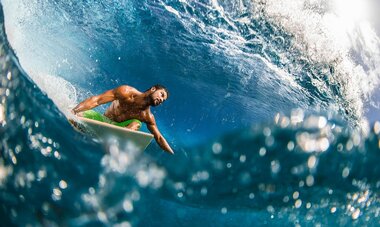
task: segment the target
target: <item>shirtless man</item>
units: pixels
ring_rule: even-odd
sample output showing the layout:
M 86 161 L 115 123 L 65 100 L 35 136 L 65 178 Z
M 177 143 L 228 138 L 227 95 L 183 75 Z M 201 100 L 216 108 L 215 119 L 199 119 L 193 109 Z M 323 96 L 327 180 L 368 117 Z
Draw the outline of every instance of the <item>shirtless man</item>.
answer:
M 83 115 L 90 110 L 102 104 L 112 102 L 110 106 L 105 112 L 104 116 L 114 122 L 119 123 L 132 119 L 136 119 L 124 127 L 134 130 L 138 130 L 141 126 L 140 122 L 145 122 L 149 131 L 153 134 L 155 139 L 161 148 L 171 154 L 175 154 L 158 129 L 154 116 L 150 110 L 150 106 L 157 106 L 163 103 L 167 99 L 169 94 L 167 89 L 161 85 L 155 85 L 144 92 L 141 92 L 130 86 L 124 85 L 111 90 L 107 91 L 102 94 L 90 97 L 78 104 L 72 111 L 75 115 L 87 117 Z

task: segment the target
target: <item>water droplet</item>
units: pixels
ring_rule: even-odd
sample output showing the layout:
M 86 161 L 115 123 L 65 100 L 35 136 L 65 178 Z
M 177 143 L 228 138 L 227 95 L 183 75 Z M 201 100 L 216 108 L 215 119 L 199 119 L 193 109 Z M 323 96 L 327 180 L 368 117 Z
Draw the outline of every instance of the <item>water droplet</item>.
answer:
M 61 159 L 61 157 L 58 151 L 55 151 L 54 153 L 54 157 L 58 159 Z
M 105 223 L 107 221 L 107 217 L 105 213 L 101 211 L 100 210 L 97 214 L 98 219 L 101 221 Z
M 262 147 L 261 149 L 260 147 L 259 154 L 261 156 L 265 156 L 266 152 L 266 148 Z
M 201 190 L 201 194 L 202 196 L 206 196 L 208 191 L 207 188 L 208 187 L 202 187 Z
M 290 119 L 286 117 L 283 117 L 281 120 L 280 125 L 283 129 L 284 128 L 288 127 L 288 126 L 290 123 Z
M 273 146 L 273 145 L 275 141 L 273 136 L 268 136 L 270 137 L 266 137 L 265 142 L 266 146 L 270 147 Z
M 54 194 L 58 196 L 61 196 L 62 194 L 62 193 L 58 188 L 54 188 L 53 191 Z
M 295 145 L 293 141 L 289 141 L 287 145 L 287 149 L 290 151 L 292 151 L 294 149 Z
M 92 187 L 89 188 L 89 192 L 91 195 L 95 194 L 95 189 Z
M 307 176 L 306 181 L 306 185 L 310 187 L 314 184 L 314 177 L 312 175 L 308 175 L 310 176 Z
M 342 172 L 342 176 L 343 178 L 347 178 L 350 172 L 350 169 L 347 167 L 345 167 Z
M 67 188 L 67 184 L 66 181 L 62 180 L 59 182 L 59 187 L 62 189 L 66 189 Z
M 347 151 L 351 151 L 353 147 L 354 144 L 353 144 L 352 140 L 348 140 L 346 144 L 346 147 Z
M 325 127 L 327 123 L 327 119 L 324 117 L 319 117 L 318 126 L 320 128 L 324 128 Z
M 380 132 L 380 122 L 378 121 L 377 120 L 374 124 L 374 132 L 375 134 L 379 134 Z
M 317 160 L 315 156 L 311 156 L 310 158 L 309 156 L 308 163 L 308 168 L 312 169 L 313 168 L 315 167 L 316 163 Z
M 129 213 L 133 211 L 133 205 L 131 201 L 127 199 L 125 201 L 124 199 L 123 205 L 123 209 L 127 212 Z
M 23 125 L 24 124 L 26 119 L 25 116 L 22 116 L 20 120 L 20 123 Z
M 302 204 L 302 200 L 298 199 L 299 200 L 296 200 L 295 204 L 295 208 L 300 208 Z
M 278 112 L 275 116 L 274 120 L 277 125 L 278 123 L 280 118 L 280 114 Z
M 355 210 L 352 214 L 352 219 L 354 219 L 354 220 L 358 218 L 360 214 L 360 209 L 359 208 Z
M 318 141 L 319 145 L 319 151 L 323 152 L 327 150 L 329 148 L 330 144 L 329 140 L 327 138 L 323 138 Z
M 56 201 L 61 199 L 62 193 L 59 188 L 54 188 L 53 190 L 52 199 Z
M 224 207 L 221 209 L 221 212 L 222 214 L 226 214 L 228 210 L 226 209 L 228 208 Z
M 277 160 L 273 160 L 271 163 L 271 170 L 273 174 L 277 174 L 280 170 L 281 169 L 280 162 Z
M 222 145 L 219 143 L 214 143 L 212 147 L 212 149 L 214 153 L 214 154 L 218 154 L 221 153 L 222 149 Z
M 263 130 L 263 134 L 268 137 L 269 136 L 271 135 L 271 129 L 267 127 L 266 126 Z
M 37 180 L 41 180 L 42 178 L 46 177 L 46 173 L 47 175 L 46 170 L 42 169 L 40 170 L 39 170 L 37 174 L 38 178 Z
M 131 197 L 133 201 L 137 201 L 140 200 L 140 193 L 137 191 L 133 191 L 131 195 Z
M 114 226 L 121 227 L 131 227 L 132 225 L 127 221 L 125 221 L 121 223 Z
M 291 115 L 291 121 L 292 125 L 296 125 L 298 123 L 302 122 L 304 119 L 304 114 L 303 110 L 299 109 L 294 109 L 296 110 L 292 110 Z
M 12 163 L 16 165 L 17 164 L 17 160 L 15 156 L 13 154 L 11 159 L 12 161 Z
M 139 170 L 136 175 L 137 179 L 138 182 L 141 187 L 146 187 L 149 183 L 149 177 L 145 171 L 141 170 Z
M 352 138 L 354 146 L 358 146 L 360 144 L 361 140 L 360 134 L 356 132 L 353 134 L 353 138 Z

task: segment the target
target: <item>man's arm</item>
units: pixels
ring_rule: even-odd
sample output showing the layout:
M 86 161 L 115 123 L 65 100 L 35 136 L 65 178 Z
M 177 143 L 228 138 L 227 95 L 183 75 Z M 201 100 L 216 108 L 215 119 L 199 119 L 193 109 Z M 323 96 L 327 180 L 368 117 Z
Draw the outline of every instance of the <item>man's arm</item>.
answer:
M 155 121 L 154 123 L 147 123 L 147 127 L 152 134 L 153 134 L 155 139 L 162 149 L 171 154 L 174 154 L 173 150 L 171 148 L 165 139 L 161 134 L 158 129 L 156 123 L 155 125 Z
M 106 91 L 102 94 L 90 97 L 80 103 L 74 108 L 72 110 L 74 114 L 91 109 L 92 109 L 102 104 L 104 104 L 113 101 L 119 97 L 119 96 L 126 95 L 126 90 L 127 92 L 129 91 L 125 88 L 128 86 L 121 86 L 115 89 Z

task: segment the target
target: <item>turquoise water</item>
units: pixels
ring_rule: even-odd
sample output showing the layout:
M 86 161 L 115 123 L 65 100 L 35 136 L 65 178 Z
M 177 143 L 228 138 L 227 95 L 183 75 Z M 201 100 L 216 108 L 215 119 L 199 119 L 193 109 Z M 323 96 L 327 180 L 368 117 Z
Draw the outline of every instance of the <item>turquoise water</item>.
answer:
M 96 1 L 4 1 L 1 19 L 1 94 L 0 117 L 1 122 L 0 171 L 0 214 L 3 225 L 62 226 L 242 226 L 283 225 L 287 226 L 354 225 L 378 226 L 379 222 L 379 142 L 380 124 L 373 119 L 367 124 L 368 108 L 376 108 L 373 98 L 378 79 L 376 44 L 372 46 L 362 40 L 366 37 L 378 42 L 376 35 L 359 23 L 353 33 L 350 26 L 341 34 L 339 29 L 332 30 L 323 22 L 329 19 L 331 24 L 341 19 L 328 2 L 296 1 L 286 7 L 279 7 L 271 1 L 144 1 L 122 0 L 102 2 Z M 103 144 L 74 130 L 66 120 L 70 108 L 85 97 L 105 91 L 121 84 L 128 84 L 143 90 L 156 83 L 164 84 L 170 89 L 170 99 L 161 106 L 153 109 L 159 128 L 175 151 L 175 156 L 166 155 L 154 142 L 143 152 L 137 151 L 120 141 L 110 140 Z

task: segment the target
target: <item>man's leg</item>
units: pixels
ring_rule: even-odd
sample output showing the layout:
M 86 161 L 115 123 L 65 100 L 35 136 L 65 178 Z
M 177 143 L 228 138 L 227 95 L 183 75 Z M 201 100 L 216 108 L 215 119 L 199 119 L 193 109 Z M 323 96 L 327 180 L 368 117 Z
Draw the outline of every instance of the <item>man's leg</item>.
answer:
M 83 112 L 82 113 L 82 117 L 98 121 L 106 123 L 113 124 L 114 122 L 102 114 L 93 110 L 88 110 Z
M 141 123 L 134 121 L 133 122 L 127 125 L 126 128 L 130 129 L 131 130 L 138 131 L 140 129 L 141 125 Z
M 137 131 L 138 130 L 140 129 L 142 124 L 141 121 L 140 121 L 136 119 L 132 119 L 122 122 L 116 123 L 115 125 L 122 127 L 128 128 L 128 129 Z

